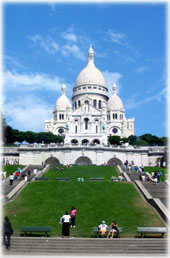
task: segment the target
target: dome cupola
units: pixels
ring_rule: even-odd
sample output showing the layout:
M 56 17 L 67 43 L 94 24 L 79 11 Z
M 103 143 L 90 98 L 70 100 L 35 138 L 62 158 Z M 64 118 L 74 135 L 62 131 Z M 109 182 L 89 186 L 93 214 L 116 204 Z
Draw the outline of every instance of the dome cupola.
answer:
M 119 110 L 124 111 L 123 103 L 122 102 L 120 98 L 119 97 L 118 95 L 117 97 L 117 87 L 115 83 L 114 83 L 112 88 L 113 90 L 113 94 L 109 99 L 107 103 L 107 109 L 110 110 Z
M 64 83 L 61 88 L 62 95 L 60 96 L 56 102 L 55 109 L 60 110 L 66 110 L 68 108 L 72 108 L 71 104 L 69 100 L 66 96 L 65 93 L 66 91 L 66 87 Z
M 91 44 L 88 53 L 88 63 L 86 67 L 81 71 L 77 77 L 75 87 L 77 87 L 83 85 L 97 85 L 101 86 L 106 87 L 105 84 L 105 80 L 103 75 L 99 69 L 97 68 L 96 67 L 94 63 L 94 52 L 92 47 Z

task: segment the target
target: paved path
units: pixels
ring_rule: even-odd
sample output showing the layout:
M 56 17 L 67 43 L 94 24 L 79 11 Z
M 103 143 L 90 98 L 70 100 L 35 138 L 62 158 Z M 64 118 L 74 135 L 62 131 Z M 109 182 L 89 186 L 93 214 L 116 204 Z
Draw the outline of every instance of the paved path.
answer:
M 10 185 L 9 182 L 9 178 L 7 178 L 5 182 L 2 185 L 2 194 L 4 197 L 8 195 L 22 180 L 24 180 L 23 176 L 22 178 L 21 176 L 18 180 L 14 180 L 13 183 L 13 185 Z M 28 169 L 31 169 L 32 171 L 34 170 L 32 169 L 37 168 L 37 170 L 41 170 L 42 168 L 42 166 L 36 166 L 30 165 L 25 171 L 26 174 L 28 174 Z M 32 180 L 34 176 L 33 173 L 33 171 L 31 175 L 32 176 L 28 177 L 28 182 Z M 3 200 L 3 204 L 7 203 L 9 201 L 5 199 Z

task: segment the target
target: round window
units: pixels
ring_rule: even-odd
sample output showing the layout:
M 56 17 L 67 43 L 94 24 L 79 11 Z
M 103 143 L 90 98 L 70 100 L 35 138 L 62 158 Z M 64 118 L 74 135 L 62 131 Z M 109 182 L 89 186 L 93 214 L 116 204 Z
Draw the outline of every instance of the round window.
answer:
M 119 131 L 118 130 L 117 128 L 113 128 L 112 132 L 115 134 Z
M 59 134 L 63 134 L 64 132 L 65 131 L 61 128 L 58 130 Z

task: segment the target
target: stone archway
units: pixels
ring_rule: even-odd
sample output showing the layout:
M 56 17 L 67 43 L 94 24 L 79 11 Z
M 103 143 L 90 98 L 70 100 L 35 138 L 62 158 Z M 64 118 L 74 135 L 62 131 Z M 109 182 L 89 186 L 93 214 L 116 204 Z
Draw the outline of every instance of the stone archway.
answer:
M 45 160 L 45 164 L 54 165 L 59 165 L 60 163 L 58 159 L 54 157 L 49 157 L 49 158 Z
M 110 158 L 112 159 L 108 160 L 109 165 L 111 166 L 115 166 L 120 165 L 118 166 L 123 167 L 123 164 L 121 160 L 117 158 Z
M 82 145 L 85 145 L 89 143 L 90 142 L 86 139 L 83 139 L 82 141 Z
M 78 144 L 78 140 L 76 139 L 72 139 L 71 142 L 71 144 Z
M 100 141 L 97 139 L 95 139 L 91 142 L 93 142 L 93 144 L 100 144 Z
M 75 164 L 80 165 L 91 165 L 92 163 L 92 161 L 87 157 L 82 156 L 78 158 L 75 162 Z

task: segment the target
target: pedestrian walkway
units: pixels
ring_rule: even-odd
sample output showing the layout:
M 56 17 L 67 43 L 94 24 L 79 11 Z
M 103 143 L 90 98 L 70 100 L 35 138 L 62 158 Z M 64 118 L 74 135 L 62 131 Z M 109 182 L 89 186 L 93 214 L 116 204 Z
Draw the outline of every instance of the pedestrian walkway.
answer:
M 160 182 L 157 184 L 154 183 L 150 181 L 140 181 L 141 183 L 146 189 L 152 197 L 152 198 L 156 198 L 160 199 L 160 200 L 168 209 L 168 195 L 169 185 L 164 182 Z M 124 172 L 126 171 L 126 172 L 133 183 L 136 180 L 140 180 L 138 176 L 143 174 L 140 172 L 136 173 L 133 169 L 131 173 L 132 174 L 128 174 L 128 170 L 127 172 L 125 169 Z
M 2 185 L 2 197 L 3 203 L 1 204 L 6 204 L 9 200 L 5 198 L 13 189 L 15 189 L 18 184 L 20 184 L 20 182 L 24 180 L 24 177 L 21 176 L 19 179 L 13 181 L 13 185 L 10 185 L 9 182 L 9 178 L 7 178 L 5 182 Z M 34 165 L 29 165 L 31 166 L 27 166 L 26 170 L 23 171 L 28 175 L 28 170 L 31 169 L 32 172 L 33 170 L 35 167 L 37 170 L 41 170 L 42 168 L 42 166 L 38 165 L 32 166 Z M 34 176 L 33 173 L 33 171 L 31 175 L 30 177 L 29 175 L 27 182 L 28 180 L 28 182 L 32 180 Z

